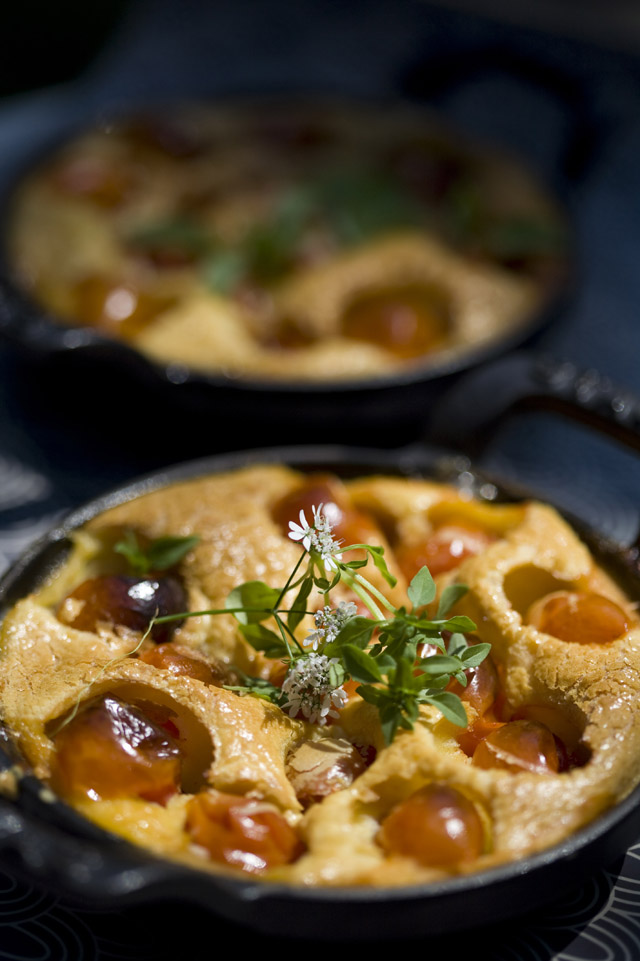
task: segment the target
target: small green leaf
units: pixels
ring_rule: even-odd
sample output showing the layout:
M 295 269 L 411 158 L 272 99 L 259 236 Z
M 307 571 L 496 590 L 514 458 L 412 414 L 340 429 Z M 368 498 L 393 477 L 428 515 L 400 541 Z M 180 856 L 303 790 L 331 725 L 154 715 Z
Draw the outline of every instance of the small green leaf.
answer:
M 394 587 L 397 583 L 397 578 L 389 571 L 383 555 L 383 547 L 373 547 L 367 544 L 367 549 L 372 559 L 375 566 L 382 575 L 389 586 Z
M 477 626 L 471 619 L 463 615 L 457 615 L 441 624 L 441 630 L 446 630 L 455 633 L 459 632 L 466 633 L 475 631 Z
M 381 674 L 385 675 L 395 669 L 396 665 L 396 660 L 385 653 L 382 653 L 374 658 Z
M 488 655 L 492 646 L 487 643 L 480 643 L 468 646 L 466 650 L 461 655 L 461 659 L 464 663 L 465 669 L 478 666 Z
M 456 604 L 458 600 L 468 592 L 468 586 L 461 584 L 452 584 L 445 587 L 440 598 L 436 618 L 444 618 L 452 607 Z
M 123 539 L 114 545 L 114 551 L 125 556 L 134 573 L 145 574 L 151 571 L 157 571 L 166 570 L 178 564 L 195 545 L 199 542 L 200 538 L 195 535 L 183 537 L 173 536 L 165 536 L 152 540 L 146 549 L 142 548 L 134 531 L 126 530 Z
M 405 658 L 401 658 L 396 661 L 396 670 L 393 679 L 393 686 L 409 690 L 413 689 L 414 671 L 414 662 L 412 658 L 410 661 Z
M 260 651 L 270 658 L 284 658 L 288 656 L 288 649 L 282 637 L 258 623 L 253 623 L 249 624 L 240 624 L 239 629 L 246 641 L 256 650 Z
M 456 656 L 460 657 L 463 656 L 463 652 L 466 651 L 469 645 L 464 634 L 458 633 L 453 633 L 450 638 L 447 647 L 447 653 L 451 656 Z
M 342 651 L 343 662 L 347 671 L 353 679 L 362 683 L 374 683 L 383 680 L 375 659 L 364 651 L 354 645 L 348 644 L 343 646 Z
M 362 649 L 366 648 L 369 643 L 377 623 L 363 616 L 357 615 L 348 620 L 342 628 L 333 643 L 339 648 L 346 644 L 354 645 Z
M 458 658 L 446 655 L 434 655 L 419 660 L 417 665 L 423 673 L 428 676 L 436 676 L 442 674 L 452 674 L 460 670 L 460 662 Z
M 345 562 L 343 561 L 344 566 L 350 569 L 355 570 L 363 568 L 367 565 L 367 558 L 362 560 L 356 560 Z
M 278 589 L 272 588 L 260 581 L 249 581 L 231 591 L 226 600 L 226 608 L 231 609 L 240 609 L 234 615 L 241 624 L 247 624 L 260 622 L 271 616 L 278 602 L 281 593 Z
M 176 537 L 166 536 L 152 541 L 147 552 L 152 570 L 165 570 L 179 563 L 186 555 L 201 539 L 197 536 Z
M 360 686 L 357 690 L 357 692 L 362 699 L 370 703 L 378 708 L 382 705 L 388 703 L 388 693 L 384 690 L 369 684 L 368 685 Z
M 135 573 L 142 574 L 146 573 L 150 568 L 146 553 L 142 551 L 135 533 L 132 529 L 125 531 L 123 539 L 114 545 L 114 552 L 124 555 L 130 567 Z
M 218 249 L 205 259 L 201 266 L 201 273 L 204 283 L 213 290 L 221 294 L 227 294 L 234 290 L 245 276 L 248 270 L 245 254 L 241 250 L 233 248 Z
M 466 727 L 468 723 L 468 719 L 460 698 L 452 692 L 443 691 L 443 692 L 431 695 L 427 694 L 422 696 L 422 701 L 433 705 L 438 708 L 446 719 L 455 724 L 462 727 Z
M 408 589 L 408 595 L 413 605 L 414 609 L 421 608 L 432 602 L 436 595 L 436 585 L 427 567 L 423 566 L 413 578 Z

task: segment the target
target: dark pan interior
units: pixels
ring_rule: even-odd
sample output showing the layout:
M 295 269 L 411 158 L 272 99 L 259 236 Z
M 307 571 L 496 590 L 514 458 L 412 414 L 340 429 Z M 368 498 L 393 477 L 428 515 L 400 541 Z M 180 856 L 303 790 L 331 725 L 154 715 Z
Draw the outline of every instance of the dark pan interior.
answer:
M 35 303 L 15 282 L 8 265 L 6 237 L 0 236 L 0 335 L 36 368 L 51 394 L 64 401 L 65 385 L 73 385 L 73 393 L 86 395 L 92 418 L 101 418 L 100 428 L 107 431 L 113 423 L 104 416 L 104 406 L 91 400 L 99 391 L 111 389 L 114 377 L 118 379 L 118 397 L 113 400 L 124 408 L 144 395 L 163 419 L 178 411 L 186 414 L 187 429 L 196 437 L 206 416 L 232 417 L 247 446 L 262 444 L 264 423 L 278 424 L 274 442 L 299 443 L 301 430 L 321 432 L 322 441 L 350 442 L 357 431 L 361 443 L 383 444 L 385 435 L 393 431 L 394 444 L 407 443 L 422 432 L 425 411 L 445 387 L 452 385 L 459 374 L 532 339 L 549 324 L 559 319 L 573 296 L 575 283 L 572 250 L 569 242 L 566 277 L 548 292 L 540 306 L 492 341 L 379 377 L 321 383 L 267 380 L 202 373 L 180 365 L 152 362 L 131 346 L 88 327 L 69 328 Z M 75 131 L 91 124 L 94 117 L 78 116 L 75 104 L 60 115 L 58 129 L 50 131 L 45 141 L 26 151 L 21 169 L 7 182 L 0 185 L 0 208 L 6 224 L 13 192 L 23 174 Z M 359 97 L 363 105 L 409 105 L 400 97 Z M 145 439 L 150 445 L 162 438 L 161 432 Z M 193 445 L 188 457 L 200 453 Z M 312 103 L 317 96 L 311 91 L 307 95 Z M 229 448 L 229 443 L 220 443 L 218 449 Z

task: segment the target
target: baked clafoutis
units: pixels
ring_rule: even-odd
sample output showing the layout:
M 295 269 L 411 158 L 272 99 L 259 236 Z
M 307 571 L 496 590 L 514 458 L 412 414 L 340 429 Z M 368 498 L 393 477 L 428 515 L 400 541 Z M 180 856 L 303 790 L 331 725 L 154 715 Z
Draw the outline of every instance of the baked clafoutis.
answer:
M 564 217 L 546 189 L 522 165 L 499 152 L 454 136 L 425 112 L 407 107 L 306 101 L 265 101 L 173 106 L 110 121 L 85 131 L 48 156 L 17 188 L 7 224 L 8 264 L 18 283 L 60 323 L 90 326 L 130 344 L 156 363 L 181 365 L 208 374 L 270 381 L 316 382 L 388 377 L 418 366 L 447 365 L 525 332 L 567 281 L 568 239 Z
M 536 501 L 505 503 L 480 500 L 453 486 L 429 480 L 377 475 L 346 480 L 267 463 L 174 483 L 111 507 L 73 532 L 70 552 L 45 583 L 6 612 L 1 631 L 0 701 L 3 719 L 35 773 L 55 794 L 93 822 L 157 854 L 208 871 L 304 886 L 399 886 L 432 881 L 515 861 L 563 841 L 627 795 L 640 780 L 640 621 L 635 607 L 556 510 Z

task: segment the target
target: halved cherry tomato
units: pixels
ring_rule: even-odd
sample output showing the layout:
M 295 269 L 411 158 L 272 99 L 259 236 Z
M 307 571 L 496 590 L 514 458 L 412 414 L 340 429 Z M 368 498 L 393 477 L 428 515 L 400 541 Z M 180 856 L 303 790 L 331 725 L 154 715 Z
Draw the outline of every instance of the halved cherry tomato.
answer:
M 420 789 L 404 801 L 395 806 L 382 823 L 376 839 L 387 853 L 412 858 L 424 866 L 433 867 L 452 868 L 459 864 L 472 861 L 482 854 L 485 844 L 485 838 L 482 820 L 477 808 L 469 798 L 455 787 L 439 783 L 431 783 Z
M 558 591 L 541 598 L 531 605 L 526 615 L 525 621 L 544 632 L 567 642 L 582 644 L 605 644 L 617 639 L 629 630 L 630 622 L 626 613 L 613 601 L 599 594 L 587 592 Z
M 194 843 L 207 850 L 213 860 L 226 863 L 249 873 L 260 873 L 269 868 L 292 862 L 303 852 L 303 846 L 297 834 L 282 815 L 271 805 L 243 797 L 217 792 L 201 792 L 190 801 L 187 808 L 186 828 Z
M 341 329 L 344 336 L 373 343 L 389 351 L 399 357 L 407 359 L 427 354 L 444 343 L 449 335 L 451 304 L 443 288 L 425 284 L 401 286 L 371 292 L 357 298 L 345 309 L 341 323 Z
M 109 798 L 137 797 L 163 804 L 180 789 L 181 751 L 176 741 L 158 721 L 148 716 L 140 706 L 126 703 L 114 695 L 105 695 L 82 710 L 54 737 L 55 752 L 52 764 L 52 785 L 64 797 L 84 795 L 94 800 Z M 167 710 L 157 706 L 162 713 L 161 719 L 168 720 Z
M 220 667 L 216 671 L 213 665 L 198 657 L 191 656 L 171 643 L 166 643 L 148 649 L 139 655 L 139 659 L 171 674 L 191 677 L 211 685 L 221 686 L 225 680 L 225 669 Z
M 495 768 L 516 773 L 525 772 L 541 774 L 558 772 L 560 764 L 556 740 L 550 730 L 536 721 L 517 720 L 505 723 L 489 733 L 476 747 L 472 759 L 475 766 L 487 769 Z
M 178 614 L 187 608 L 187 597 L 182 583 L 175 575 L 165 574 L 154 576 L 140 577 L 110 574 L 88 579 L 76 587 L 59 605 L 57 614 L 62 621 L 77 629 L 95 632 L 101 623 L 110 626 L 120 625 L 135 631 L 144 632 L 154 616 Z M 169 641 L 180 621 L 154 625 L 151 636 L 157 644 Z
M 77 282 L 73 290 L 74 305 L 73 310 L 75 317 L 84 323 L 98 328 L 109 334 L 125 338 L 133 336 L 150 324 L 161 312 L 169 308 L 174 302 L 173 298 L 141 290 L 130 282 L 98 275 L 90 275 Z
M 425 542 L 411 545 L 398 545 L 395 552 L 400 567 L 407 580 L 411 580 L 421 567 L 427 566 L 433 576 L 453 569 L 468 557 L 477 555 L 496 539 L 494 534 L 482 528 L 461 522 L 448 524 L 438 527 Z

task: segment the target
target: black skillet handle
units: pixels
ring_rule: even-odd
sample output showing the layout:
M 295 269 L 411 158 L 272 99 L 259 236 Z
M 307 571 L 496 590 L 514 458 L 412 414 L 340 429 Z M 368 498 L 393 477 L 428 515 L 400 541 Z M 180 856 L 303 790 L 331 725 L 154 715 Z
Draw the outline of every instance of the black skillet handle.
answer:
M 410 98 L 439 104 L 456 91 L 483 78 L 498 75 L 506 76 L 547 94 L 562 107 L 565 117 L 564 138 L 559 147 L 558 171 L 567 185 L 583 178 L 607 140 L 607 122 L 598 112 L 588 76 L 584 77 L 547 58 L 541 58 L 498 42 L 469 49 L 447 51 L 440 56 L 418 59 L 404 68 L 397 80 L 403 94 Z
M 510 354 L 461 378 L 437 404 L 427 429 L 429 441 L 447 448 L 455 448 L 478 458 L 494 434 L 499 423 L 518 411 L 527 410 L 551 411 L 586 425 L 640 453 L 640 399 L 616 385 L 593 369 L 580 370 L 571 362 L 560 362 L 540 357 L 522 351 Z

